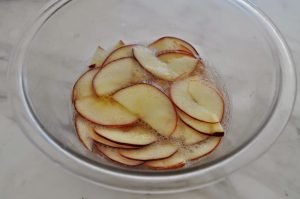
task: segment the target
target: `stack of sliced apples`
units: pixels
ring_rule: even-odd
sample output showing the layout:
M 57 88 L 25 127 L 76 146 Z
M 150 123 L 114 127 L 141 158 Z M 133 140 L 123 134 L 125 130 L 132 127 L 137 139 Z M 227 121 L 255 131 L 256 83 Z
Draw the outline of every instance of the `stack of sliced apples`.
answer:
M 126 45 L 120 40 L 111 51 L 106 51 L 102 48 L 98 47 L 93 57 L 88 71 L 83 74 L 74 85 L 72 99 L 75 110 L 75 126 L 79 139 L 88 150 L 97 152 L 116 162 L 129 166 L 143 165 L 155 169 L 169 169 L 181 167 L 188 161 L 200 158 L 212 152 L 218 145 L 224 135 L 224 130 L 221 124 L 224 111 L 224 102 L 221 92 L 208 82 L 201 79 L 201 71 L 196 69 L 203 66 L 196 50 L 192 45 L 178 38 L 172 37 L 163 37 L 146 46 L 134 44 Z M 156 81 L 164 82 L 167 87 L 157 86 Z

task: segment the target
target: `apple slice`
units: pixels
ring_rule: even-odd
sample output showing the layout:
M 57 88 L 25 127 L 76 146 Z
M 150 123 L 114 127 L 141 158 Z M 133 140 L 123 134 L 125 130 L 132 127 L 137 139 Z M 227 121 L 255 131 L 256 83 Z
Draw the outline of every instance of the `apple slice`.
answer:
M 103 65 L 105 65 L 115 60 L 126 57 L 131 57 L 133 56 L 132 51 L 132 49 L 136 46 L 138 45 L 135 44 L 131 44 L 133 45 L 126 45 L 116 49 L 109 54 L 103 63 Z
M 113 61 L 104 66 L 104 68 L 97 73 L 94 77 L 93 82 L 93 86 L 95 90 L 95 93 L 99 96 L 108 95 L 114 92 L 131 84 L 140 82 L 146 79 L 146 75 L 144 71 L 140 66 L 138 62 L 133 58 L 128 57 L 126 58 L 121 58 Z
M 89 70 L 86 72 L 78 79 L 73 88 L 72 99 L 73 101 L 86 97 L 95 95 L 92 87 L 92 81 L 94 77 L 99 70 L 100 69 L 97 68 Z
M 196 130 L 206 135 L 214 136 L 218 136 L 220 137 L 224 136 L 224 130 L 222 126 L 219 122 L 217 123 L 209 123 L 194 119 L 180 110 L 177 110 L 177 112 L 182 121 L 187 125 Z
M 209 137 L 209 138 L 197 144 L 192 145 L 187 148 L 185 154 L 185 159 L 188 160 L 195 160 L 205 156 L 209 154 L 216 149 L 219 144 L 221 140 L 221 138 L 219 137 Z
M 183 144 L 188 145 L 194 144 L 202 141 L 206 139 L 207 139 L 208 136 L 202 134 L 198 132 L 192 128 L 188 126 L 179 119 L 178 118 L 177 126 L 174 132 L 172 133 L 171 138 L 173 138 L 177 139 L 182 140 Z
M 120 90 L 113 95 L 113 99 L 114 99 L 130 111 L 138 116 L 142 120 L 155 130 L 160 134 L 167 137 L 175 130 L 177 121 L 177 115 L 174 107 L 172 103 L 166 95 L 161 91 L 155 87 L 151 85 L 145 84 L 137 84 Z
M 80 115 L 90 121 L 101 125 L 113 126 L 126 125 L 132 124 L 138 120 L 138 117 L 129 111 L 117 102 L 110 98 L 91 96 L 90 97 L 86 97 L 75 101 L 75 108 Z
M 162 159 L 158 160 L 154 160 L 146 161 L 144 164 L 144 166 L 154 169 L 163 170 L 170 169 L 174 169 L 179 168 L 184 166 L 186 162 L 185 158 L 181 152 L 180 150 L 176 152 L 176 153 L 169 157 Z
M 172 50 L 168 51 L 165 51 L 161 52 L 156 55 L 159 59 L 161 61 L 166 63 L 170 62 L 170 60 L 178 58 L 186 57 L 186 56 L 194 58 L 193 55 L 185 51 L 179 50 Z
M 147 161 L 143 164 L 146 166 L 153 169 L 171 169 L 183 167 L 186 163 L 187 161 L 194 160 L 198 159 L 205 156 L 209 154 L 215 150 L 219 144 L 221 140 L 221 138 L 217 137 L 211 137 L 197 144 L 191 145 L 184 149 L 181 149 L 171 156 L 163 159 Z
M 190 81 L 195 77 L 191 77 L 180 81 L 174 82 L 171 87 L 170 92 L 171 98 L 178 108 L 190 116 L 198 120 L 199 120 L 210 123 L 216 123 L 220 121 L 220 118 L 209 110 L 208 108 L 207 110 L 206 104 L 209 104 L 208 106 L 211 106 L 210 102 L 206 102 L 204 101 L 200 104 L 199 104 L 194 100 L 190 94 L 189 89 L 189 85 Z M 204 98 L 208 100 L 210 98 Z
M 157 137 L 156 134 L 154 134 L 152 129 L 140 125 L 135 127 L 127 128 L 110 128 L 97 126 L 94 131 L 101 136 L 102 136 L 107 139 L 117 143 L 127 144 L 132 145 L 147 145 L 157 141 Z
M 103 48 L 99 46 L 98 46 L 93 56 L 91 61 L 90 66 L 91 68 L 91 66 L 98 67 L 102 65 L 103 61 L 105 58 L 107 54 Z
M 91 139 L 92 135 L 94 134 L 93 127 L 90 123 L 81 117 L 79 116 L 75 116 L 75 126 L 77 134 L 79 138 L 85 147 L 90 151 L 92 151 L 93 145 L 93 139 Z
M 133 48 L 133 54 L 134 56 L 137 60 L 146 70 L 152 74 L 157 77 L 165 80 L 172 81 L 176 80 L 178 77 L 189 74 L 190 73 L 195 69 L 198 63 L 198 59 L 194 58 L 189 55 L 183 56 L 177 59 L 175 55 L 169 55 L 169 57 L 168 62 L 166 63 L 162 61 L 155 56 L 154 52 L 147 48 L 142 46 L 137 46 Z M 170 57 L 173 57 L 172 60 Z
M 219 91 L 211 85 L 204 81 L 202 81 L 198 78 L 192 78 L 189 82 L 188 90 L 193 99 L 200 105 L 204 107 L 211 113 L 215 114 L 217 117 L 219 121 L 221 121 L 223 116 L 224 110 L 224 103 L 223 99 L 219 93 Z
M 95 65 L 93 66 L 98 67 L 102 66 L 102 65 L 104 61 L 108 55 L 109 53 L 105 51 L 102 47 L 98 46 L 98 47 L 95 52 L 94 54 L 90 65 Z M 123 41 L 119 40 L 121 41 L 118 41 L 112 49 L 111 51 L 112 51 L 125 45 Z
M 120 144 L 109 140 L 97 134 L 98 133 L 93 132 L 93 134 L 91 134 L 91 138 L 97 143 L 104 144 L 102 145 L 109 146 L 115 148 L 120 148 L 131 149 L 135 149 L 140 147 L 138 146 L 129 145 L 125 144 Z
M 106 156 L 107 157 L 112 160 L 119 163 L 129 166 L 136 166 L 141 164 L 145 162 L 143 161 L 129 159 L 125 157 L 120 155 L 119 153 L 119 149 L 114 148 L 105 146 L 98 144 L 97 146 L 96 144 L 96 149 Z
M 121 155 L 127 158 L 138 160 L 152 160 L 165 158 L 170 156 L 175 153 L 178 149 L 178 146 L 175 144 L 168 141 L 160 141 L 162 142 L 157 142 L 141 148 L 137 149 L 122 149 L 119 151 Z
M 180 50 L 185 51 L 191 53 L 195 56 L 197 57 L 198 56 L 198 52 L 196 50 L 192 45 L 185 41 L 175 37 L 168 36 L 160 38 L 149 45 L 150 48 L 154 49 L 159 52 L 171 50 Z

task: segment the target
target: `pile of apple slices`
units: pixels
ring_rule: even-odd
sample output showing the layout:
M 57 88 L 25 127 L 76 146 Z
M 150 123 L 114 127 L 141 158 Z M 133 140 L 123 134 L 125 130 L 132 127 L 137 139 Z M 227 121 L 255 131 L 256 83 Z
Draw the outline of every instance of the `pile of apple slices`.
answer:
M 172 37 L 163 37 L 146 46 L 137 44 L 126 45 L 120 40 L 109 52 L 98 46 L 88 70 L 75 83 L 72 94 L 72 100 L 75 110 L 75 125 L 78 137 L 88 150 L 97 152 L 114 161 L 129 166 L 143 165 L 149 168 L 158 169 L 170 169 L 184 166 L 187 161 L 198 159 L 212 152 L 219 144 L 224 134 L 224 130 L 221 124 L 224 111 L 224 104 L 222 93 L 209 82 L 202 80 L 202 74 L 203 64 L 195 48 L 190 44 L 178 38 Z

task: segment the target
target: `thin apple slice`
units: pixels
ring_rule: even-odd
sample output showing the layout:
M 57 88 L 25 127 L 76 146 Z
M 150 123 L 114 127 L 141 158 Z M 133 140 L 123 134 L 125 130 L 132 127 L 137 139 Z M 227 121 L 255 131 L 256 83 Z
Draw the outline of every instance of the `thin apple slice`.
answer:
M 153 131 L 153 130 L 144 126 L 140 125 L 137 126 L 129 128 L 110 128 L 98 126 L 95 128 L 95 132 L 101 136 L 102 136 L 107 139 L 117 143 L 127 144 L 132 145 L 138 145 L 142 146 L 143 145 L 147 145 L 157 141 L 157 136 Z
M 133 56 L 132 51 L 132 49 L 136 46 L 138 45 L 135 44 L 131 44 L 133 45 L 126 45 L 116 49 L 109 54 L 103 63 L 103 65 L 105 65 L 115 60 L 126 57 L 131 57 Z
M 202 141 L 206 139 L 207 139 L 208 136 L 205 135 L 198 132 L 192 128 L 188 126 L 179 119 L 178 118 L 177 126 L 175 130 L 172 134 L 171 137 L 177 139 L 181 140 L 184 143 L 182 144 L 189 145 L 194 144 Z
M 73 88 L 72 98 L 73 102 L 75 100 L 81 99 L 85 97 L 92 96 L 94 95 L 94 93 L 92 85 L 92 81 L 94 77 L 99 70 L 100 69 L 97 68 L 89 70 L 86 72 L 78 79 Z
M 185 158 L 181 152 L 180 150 L 176 152 L 176 153 L 169 157 L 162 159 L 158 160 L 154 160 L 146 161 L 144 164 L 144 166 L 154 169 L 160 170 L 173 169 L 179 168 L 184 166 L 186 162 Z
M 158 58 L 155 56 L 154 52 L 147 48 L 142 46 L 137 46 L 133 48 L 133 54 L 134 56 L 137 60 L 146 70 L 152 74 L 157 77 L 165 80 L 172 81 L 176 80 L 179 76 L 187 75 L 193 71 L 196 67 L 198 63 L 198 59 L 194 58 L 189 55 L 183 56 L 179 58 L 177 58 L 173 54 L 173 58 L 168 60 L 168 62 L 166 63 L 162 61 Z
M 177 110 L 177 112 L 182 121 L 187 125 L 196 130 L 206 135 L 215 136 L 221 137 L 224 136 L 224 130 L 222 126 L 219 122 L 217 123 L 209 123 L 194 119 L 182 111 L 181 110 Z
M 97 143 L 104 144 L 102 145 L 109 146 L 115 148 L 134 149 L 139 148 L 139 146 L 136 146 L 124 144 L 120 144 L 109 140 L 101 136 L 94 132 L 93 133 L 92 135 L 91 133 L 91 138 Z
M 103 63 L 106 58 L 109 54 L 109 52 L 105 51 L 102 47 L 98 46 L 92 58 L 91 64 L 89 65 L 95 65 L 93 66 L 98 67 L 102 66 Z M 110 52 L 125 45 L 123 41 L 122 42 L 121 40 L 117 42 Z
M 211 137 L 197 144 L 195 144 L 191 145 L 186 148 L 182 149 L 179 149 L 176 153 L 169 157 L 163 159 L 147 161 L 143 164 L 147 167 L 154 169 L 159 169 L 163 170 L 168 169 L 173 169 L 183 167 L 186 163 L 187 161 L 194 160 L 201 158 L 209 154 L 215 150 L 219 144 L 221 140 L 221 138 L 217 137 Z
M 178 149 L 178 146 L 175 144 L 168 141 L 160 141 L 162 142 L 157 142 L 141 148 L 137 149 L 122 149 L 119 151 L 121 155 L 127 158 L 138 160 L 144 160 L 142 161 L 148 160 L 152 160 L 165 158 L 170 156 L 175 153 Z
M 165 51 L 161 52 L 156 55 L 159 59 L 161 61 L 167 63 L 174 59 L 178 58 L 187 57 L 185 56 L 192 57 L 193 59 L 193 55 L 185 51 L 179 50 L 172 50 L 168 51 Z
M 128 125 L 133 123 L 137 121 L 138 117 L 129 111 L 117 102 L 110 98 L 103 97 L 89 96 L 91 97 L 86 97 L 75 101 L 75 108 L 80 115 L 90 121 L 101 125 L 113 126 Z
M 105 155 L 105 156 L 114 161 L 128 166 L 135 166 L 140 165 L 145 162 L 143 161 L 129 159 L 125 157 L 120 155 L 119 152 L 120 149 L 118 149 L 101 145 L 96 145 L 96 149 L 98 150 Z
M 94 76 L 93 82 L 93 86 L 97 95 L 100 96 L 112 94 L 114 92 L 131 84 L 140 82 L 146 79 L 146 76 L 144 71 L 140 66 L 138 62 L 133 58 L 128 57 L 126 58 L 121 58 L 113 61 L 109 63 L 101 70 Z
M 220 121 L 218 117 L 213 113 L 208 110 L 205 103 L 199 104 L 194 100 L 190 94 L 189 89 L 189 84 L 192 78 L 188 78 L 183 80 L 175 82 L 172 85 L 170 91 L 171 98 L 178 108 L 190 116 L 198 120 L 199 120 L 210 123 L 216 123 Z M 208 101 L 207 104 L 209 103 Z
M 177 121 L 177 115 L 174 107 L 172 103 L 166 95 L 161 91 L 155 87 L 151 85 L 145 84 L 137 84 L 132 86 L 122 89 L 115 93 L 112 97 L 118 102 L 130 111 L 138 116 L 142 120 L 155 130 L 160 134 L 167 137 L 175 130 Z
M 94 67 L 97 67 L 102 65 L 103 61 L 105 58 L 107 54 L 106 52 L 102 47 L 98 46 L 93 56 L 91 61 L 90 66 L 94 65 Z
M 192 145 L 187 148 L 185 154 L 185 159 L 188 160 L 195 160 L 205 156 L 209 154 L 216 149 L 219 144 L 221 140 L 221 138 L 219 137 L 209 137 L 209 138 L 197 144 Z
M 168 36 L 160 38 L 149 45 L 150 48 L 154 49 L 159 52 L 171 50 L 180 50 L 185 51 L 191 53 L 195 56 L 198 56 L 198 52 L 196 50 L 192 45 L 185 41 L 175 37 Z
M 94 134 L 93 127 L 90 123 L 81 117 L 79 116 L 75 116 L 75 126 L 77 134 L 79 138 L 85 147 L 90 151 L 92 151 L 93 145 L 93 139 L 91 139 L 92 135 Z
M 223 116 L 224 110 L 224 103 L 223 99 L 219 93 L 216 88 L 204 81 L 202 81 L 198 78 L 192 78 L 189 82 L 188 91 L 194 100 L 195 101 L 200 105 L 204 107 L 211 113 L 215 114 L 217 117 L 219 121 L 221 121 Z

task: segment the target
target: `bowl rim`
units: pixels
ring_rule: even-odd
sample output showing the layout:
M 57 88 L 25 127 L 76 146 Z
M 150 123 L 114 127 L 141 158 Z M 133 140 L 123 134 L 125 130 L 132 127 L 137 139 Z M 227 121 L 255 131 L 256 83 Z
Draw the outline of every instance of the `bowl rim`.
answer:
M 22 68 L 27 48 L 34 37 L 47 20 L 58 11 L 73 0 L 52 0 L 42 8 L 38 15 L 15 48 L 9 63 L 8 79 L 10 87 L 9 92 L 9 99 L 14 116 L 17 120 L 27 138 L 49 158 L 58 164 L 87 180 L 103 186 L 117 190 L 141 193 L 149 192 L 145 189 L 135 190 L 128 188 L 111 186 L 100 180 L 91 177 L 91 172 L 99 172 L 105 175 L 140 182 L 148 181 L 152 183 L 185 180 L 192 177 L 203 176 L 206 172 L 225 170 L 222 174 L 212 178 L 205 184 L 196 184 L 192 186 L 179 189 L 161 190 L 151 190 L 151 193 L 171 193 L 189 190 L 204 186 L 218 180 L 231 173 L 262 155 L 276 140 L 286 125 L 292 112 L 294 106 L 296 95 L 296 72 L 291 54 L 287 44 L 276 27 L 266 15 L 252 4 L 242 0 L 235 0 L 230 2 L 245 9 L 256 17 L 266 28 L 276 46 L 280 56 L 281 66 L 280 90 L 274 110 L 266 122 L 262 127 L 259 133 L 244 146 L 233 152 L 235 153 L 227 157 L 223 158 L 211 166 L 200 169 L 196 168 L 184 173 L 172 172 L 156 175 L 151 174 L 151 178 L 149 175 L 132 175 L 131 172 L 120 172 L 104 167 L 97 167 L 89 160 L 83 156 L 74 155 L 71 151 L 59 145 L 48 135 L 35 117 L 31 110 L 26 97 L 22 75 Z M 256 154 L 250 153 L 249 147 L 256 147 Z M 268 137 L 267 142 L 264 140 Z M 281 120 L 281 123 L 276 122 Z

